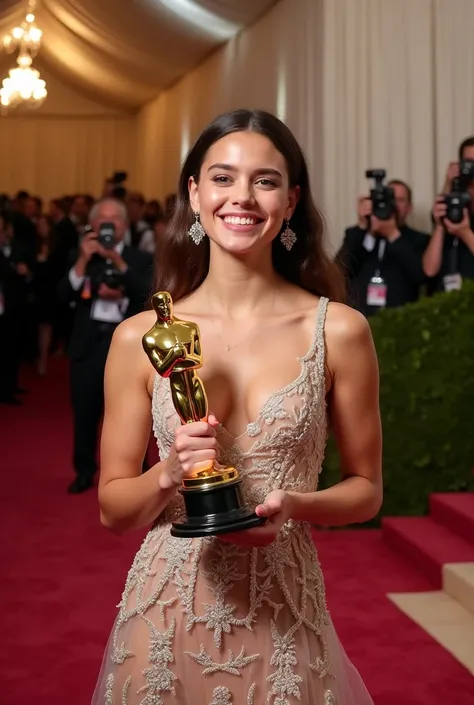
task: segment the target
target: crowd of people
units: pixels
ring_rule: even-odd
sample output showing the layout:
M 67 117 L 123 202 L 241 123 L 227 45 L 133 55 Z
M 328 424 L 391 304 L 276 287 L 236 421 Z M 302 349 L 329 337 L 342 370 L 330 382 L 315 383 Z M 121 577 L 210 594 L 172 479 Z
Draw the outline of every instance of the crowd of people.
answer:
M 436 196 L 432 211 L 432 233 L 421 232 L 413 229 L 408 222 L 413 209 L 413 196 L 411 187 L 401 180 L 393 179 L 386 186 L 392 190 L 393 206 L 382 218 L 373 213 L 373 200 L 367 194 L 358 199 L 358 224 L 347 229 L 338 257 L 348 276 L 350 302 L 369 317 L 382 308 L 399 307 L 416 300 L 423 294 L 460 289 L 463 279 L 474 279 L 474 137 L 467 137 L 459 146 L 458 160 L 449 164 L 441 194 Z
M 21 405 L 21 388 L 18 381 L 18 371 L 22 360 L 36 365 L 39 375 L 46 375 L 49 355 L 66 353 L 69 344 L 76 310 L 75 302 L 66 302 L 58 295 L 58 286 L 70 266 L 71 253 L 77 248 L 90 227 L 90 214 L 96 200 L 91 195 L 81 194 L 54 199 L 45 205 L 39 197 L 20 191 L 13 197 L 0 195 L 0 338 L 2 342 L 0 349 L 0 403 Z M 123 237 L 127 245 L 153 255 L 173 205 L 173 196 L 167 197 L 164 207 L 158 200 L 146 201 L 141 194 L 129 192 L 122 186 L 114 185 L 111 179 L 106 182 L 103 195 L 109 195 L 123 204 L 127 226 Z
M 69 354 L 71 366 L 71 396 L 74 424 L 73 464 L 77 475 L 68 490 L 73 493 L 82 492 L 90 487 L 97 468 L 97 435 L 103 408 L 103 376 L 106 358 L 113 331 L 120 321 L 144 308 L 152 286 L 154 257 L 162 234 L 174 206 L 174 195 L 169 195 L 163 207 L 158 200 L 146 201 L 141 194 L 130 192 L 113 178 L 106 181 L 100 200 L 83 194 L 52 200 L 46 208 L 40 199 L 21 190 L 14 198 L 0 197 L 0 404 L 21 405 L 24 391 L 19 384 L 19 370 L 22 362 L 36 365 L 38 374 L 46 375 L 50 355 Z M 109 238 L 99 236 L 104 227 L 109 229 Z
M 21 191 L 13 198 L 0 196 L 0 403 L 18 405 L 22 403 L 18 372 L 22 360 L 36 365 L 39 375 L 46 375 L 50 355 L 68 353 L 71 364 L 71 393 L 74 422 L 73 462 L 76 476 L 69 489 L 73 494 L 91 488 L 97 468 L 97 434 L 103 410 L 103 373 L 112 335 L 119 322 L 145 308 L 153 285 L 153 259 L 159 260 L 160 242 L 175 207 L 175 195 L 168 196 L 163 207 L 157 200 L 146 201 L 141 194 L 129 191 L 124 184 L 125 174 L 119 172 L 106 181 L 99 201 L 85 194 L 53 199 L 46 208 L 40 198 Z M 397 178 L 389 181 L 384 192 L 391 202 L 385 215 L 372 212 L 380 205 L 372 193 L 358 198 L 358 223 L 347 230 L 336 260 L 345 273 L 349 303 L 369 317 L 382 308 L 399 307 L 417 300 L 420 295 L 459 288 L 464 278 L 474 278 L 474 178 L 465 180 L 462 185 L 467 196 L 457 223 L 448 219 L 449 195 L 459 191 L 460 166 L 474 161 L 474 136 L 460 144 L 458 161 L 449 165 L 441 195 L 436 197 L 432 213 L 433 235 L 415 230 L 408 223 L 413 207 L 413 195 L 409 185 Z

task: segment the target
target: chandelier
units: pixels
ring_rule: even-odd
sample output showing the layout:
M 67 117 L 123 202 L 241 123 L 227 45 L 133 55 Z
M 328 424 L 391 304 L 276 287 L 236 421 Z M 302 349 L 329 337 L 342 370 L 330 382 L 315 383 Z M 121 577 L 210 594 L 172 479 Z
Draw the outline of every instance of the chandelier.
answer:
M 29 51 L 31 56 L 35 56 L 41 44 L 42 32 L 35 24 L 35 18 L 36 0 L 29 0 L 28 12 L 23 22 L 18 26 L 13 29 L 3 37 L 3 43 L 4 49 L 9 53 L 13 53 L 16 49 Z
M 29 0 L 28 11 L 24 20 L 20 25 L 16 27 L 3 38 L 4 49 L 10 54 L 18 50 L 17 66 L 11 69 L 7 78 L 3 79 L 0 91 L 0 108 L 4 114 L 8 108 L 24 105 L 31 107 L 37 107 L 43 102 L 47 95 L 46 85 L 45 81 L 41 79 L 38 71 L 32 67 L 32 57 L 36 55 L 41 43 L 42 33 L 35 23 L 36 0 Z

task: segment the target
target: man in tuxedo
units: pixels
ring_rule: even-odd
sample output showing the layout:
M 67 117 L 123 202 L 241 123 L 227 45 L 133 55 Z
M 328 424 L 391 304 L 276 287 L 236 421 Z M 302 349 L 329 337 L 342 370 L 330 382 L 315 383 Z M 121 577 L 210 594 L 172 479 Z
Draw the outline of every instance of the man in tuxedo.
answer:
M 153 261 L 151 255 L 124 244 L 123 238 L 128 226 L 126 207 L 114 199 L 106 198 L 96 204 L 90 212 L 91 231 L 82 238 L 79 250 L 72 258 L 73 265 L 59 284 L 58 295 L 65 304 L 76 301 L 75 316 L 70 344 L 71 372 L 71 393 L 74 421 L 74 445 L 73 462 L 77 477 L 69 487 L 69 492 L 75 494 L 83 492 L 92 486 L 97 467 L 96 459 L 98 431 L 103 409 L 103 381 L 106 359 L 114 330 L 122 320 L 143 310 L 151 291 Z

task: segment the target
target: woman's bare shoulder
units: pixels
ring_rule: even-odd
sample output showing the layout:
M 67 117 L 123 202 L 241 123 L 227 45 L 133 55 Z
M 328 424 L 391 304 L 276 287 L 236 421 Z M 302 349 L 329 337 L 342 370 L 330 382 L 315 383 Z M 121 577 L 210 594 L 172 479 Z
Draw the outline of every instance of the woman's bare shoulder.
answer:
M 146 311 L 126 319 L 118 325 L 114 332 L 107 360 L 106 379 L 114 379 L 118 376 L 122 381 L 126 379 L 131 382 L 138 379 L 142 379 L 150 390 L 153 377 L 153 368 L 150 364 L 148 357 L 143 350 L 142 341 L 143 336 L 153 325 L 157 318 L 153 311 Z
M 156 314 L 152 311 L 146 311 L 126 319 L 116 327 L 114 333 L 109 354 L 109 360 L 111 358 L 118 361 L 122 360 L 124 365 L 129 365 L 132 360 L 134 366 L 139 366 L 144 372 L 148 372 L 149 364 L 148 358 L 144 353 L 142 342 L 143 337 L 156 321 Z
M 126 319 L 117 326 L 113 337 L 114 343 L 126 347 L 137 345 L 141 345 L 142 338 L 153 325 L 156 320 L 156 315 L 154 311 L 145 311 Z
M 335 367 L 352 356 L 362 353 L 373 355 L 374 347 L 370 325 L 365 317 L 360 312 L 342 303 L 330 302 L 327 311 L 325 330 L 326 345 L 328 356 L 328 362 L 332 362 Z

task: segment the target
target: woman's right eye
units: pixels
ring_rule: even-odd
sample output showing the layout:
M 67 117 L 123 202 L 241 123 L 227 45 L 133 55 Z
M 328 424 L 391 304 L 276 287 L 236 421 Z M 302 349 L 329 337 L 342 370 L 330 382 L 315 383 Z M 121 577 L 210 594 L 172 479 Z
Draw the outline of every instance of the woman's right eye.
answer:
M 229 176 L 224 175 L 220 175 L 213 178 L 213 180 L 215 183 L 226 184 L 230 182 L 231 180 Z

